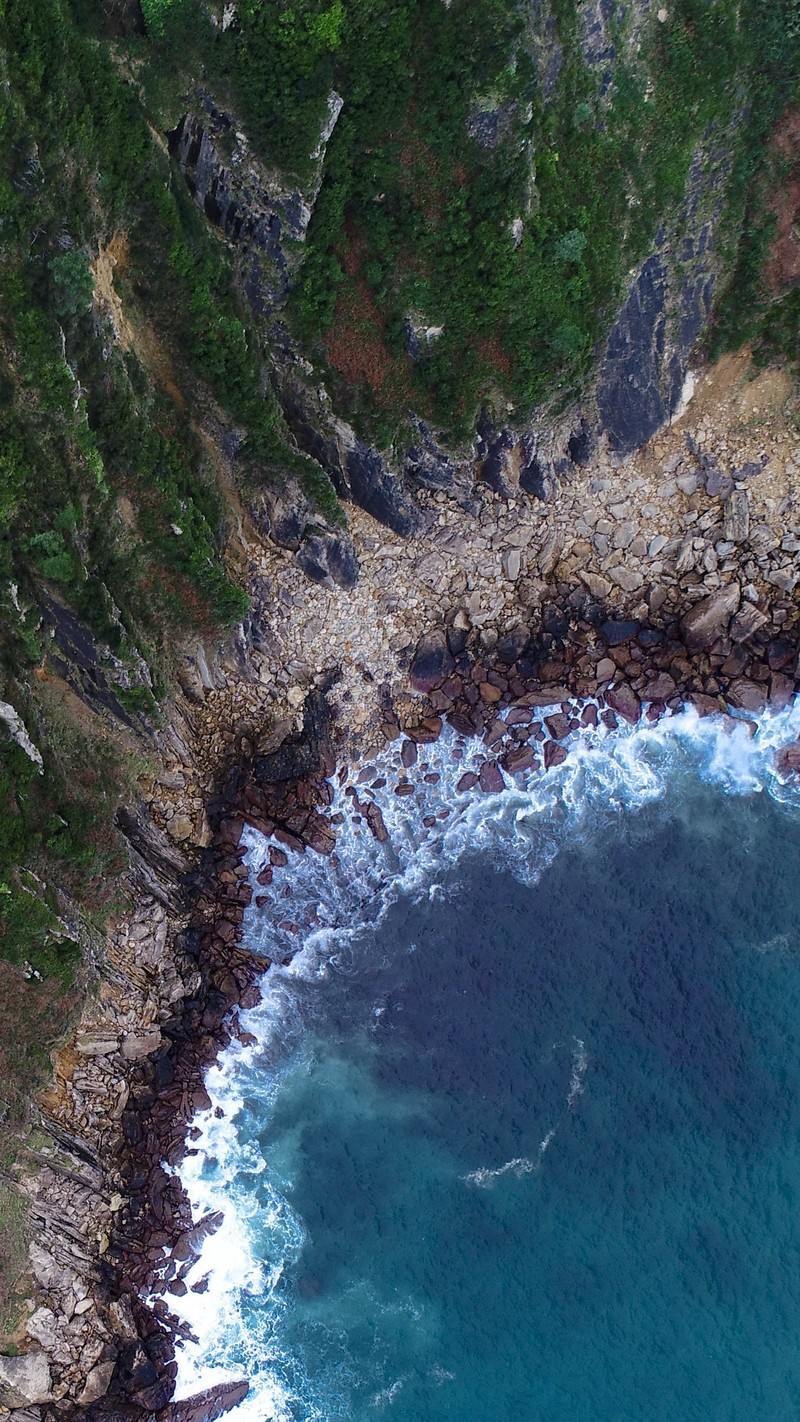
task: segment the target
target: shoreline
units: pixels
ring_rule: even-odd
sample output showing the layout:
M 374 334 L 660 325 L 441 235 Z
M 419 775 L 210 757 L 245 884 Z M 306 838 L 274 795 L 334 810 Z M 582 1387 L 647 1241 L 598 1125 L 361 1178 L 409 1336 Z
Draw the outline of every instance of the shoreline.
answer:
M 184 1281 L 206 1236 L 217 1226 L 213 1217 L 194 1223 L 178 1178 L 163 1171 L 162 1160 L 173 1168 L 191 1147 L 191 1115 L 210 1104 L 203 1083 L 204 1073 L 234 1036 L 241 1036 L 237 1008 L 254 1006 L 260 997 L 257 980 L 271 963 L 241 945 L 243 911 L 257 891 L 243 873 L 241 835 L 247 824 L 286 847 L 282 859 L 294 853 L 330 853 L 335 846 L 335 830 L 325 813 L 330 803 L 329 779 L 334 773 L 352 794 L 353 809 L 379 843 L 389 837 L 379 807 L 358 782 L 358 764 L 352 768 L 352 782 L 334 759 L 335 726 L 321 696 L 307 709 L 305 733 L 271 754 L 231 771 L 209 812 L 215 840 L 206 854 L 210 872 L 195 875 L 198 898 L 187 931 L 197 936 L 198 960 L 208 982 L 206 1005 L 194 1007 L 174 1040 L 170 1081 L 151 1097 L 158 1070 L 142 1068 L 143 1087 L 131 1091 L 140 1113 L 147 1111 L 149 1129 L 133 1142 L 129 1129 L 119 1173 L 130 1180 L 144 1176 L 111 1249 L 120 1273 L 145 1293 L 160 1295 L 152 1312 L 168 1338 L 186 1337 L 185 1326 L 169 1309 L 169 1298 L 187 1292 Z M 494 794 L 506 788 L 504 774 L 557 768 L 566 758 L 565 739 L 602 721 L 610 732 L 620 724 L 656 723 L 666 712 L 693 706 L 700 716 L 717 715 L 748 722 L 747 712 L 784 709 L 796 693 L 795 679 L 777 671 L 761 705 L 741 705 L 677 686 L 667 699 L 654 693 L 670 689 L 653 659 L 670 640 L 661 629 L 610 621 L 604 621 L 606 648 L 617 653 L 615 678 L 602 690 L 570 671 L 560 683 L 514 677 L 505 662 L 471 661 L 467 674 L 465 649 L 453 655 L 440 633 L 421 638 L 411 669 L 412 686 L 424 695 L 429 714 L 403 717 L 385 708 L 385 740 L 401 741 L 401 764 L 410 770 L 423 746 L 436 740 L 446 723 L 460 736 L 483 740 L 488 752 L 478 771 L 466 771 L 456 789 Z M 393 791 L 403 797 L 414 789 L 402 770 Z M 627 676 L 636 667 L 634 681 L 648 678 L 641 700 Z M 105 1405 L 86 1414 L 94 1422 L 108 1415 Z M 126 1395 L 130 1401 L 147 1401 L 141 1390 Z M 269 868 L 258 880 L 266 888 L 272 876 Z M 634 660 L 634 647 L 646 652 L 641 661 Z M 798 642 L 791 649 L 796 664 Z
M 800 617 L 794 592 L 798 519 L 788 423 L 745 422 L 737 439 L 709 402 L 725 398 L 743 421 L 761 377 L 742 390 L 715 367 L 684 418 L 617 469 L 601 459 L 543 504 L 475 483 L 466 504 L 429 492 L 424 535 L 405 543 L 356 510 L 351 516 L 363 572 L 352 594 L 309 583 L 289 552 L 266 544 L 248 527 L 240 537 L 254 606 L 243 630 L 215 659 L 201 647 L 188 654 L 180 677 L 183 692 L 157 742 L 159 769 L 145 802 L 120 817 L 131 848 L 134 915 L 111 928 L 97 990 L 71 1043 L 56 1054 L 54 1087 L 41 1096 L 48 1142 L 43 1161 L 25 1182 L 35 1226 L 36 1309 L 29 1323 L 39 1391 L 33 1415 L 45 1421 L 202 1422 L 234 1404 L 229 1394 L 172 1404 L 169 1299 L 181 1283 L 182 1253 L 200 1243 L 174 1180 L 160 1165 L 180 1158 L 191 1116 L 203 1101 L 202 1075 L 236 1029 L 236 1008 L 248 1005 L 266 963 L 239 946 L 243 912 L 254 890 L 241 873 L 243 823 L 276 835 L 283 854 L 332 851 L 328 777 L 396 740 L 410 759 L 448 723 L 458 734 L 482 737 L 487 751 L 473 790 L 494 793 L 506 774 L 560 764 L 578 703 L 603 698 L 603 714 L 631 724 L 690 703 L 702 714 L 747 715 L 787 704 L 798 690 Z M 158 1313 L 147 1310 L 136 1293 L 160 1260 L 163 1286 Z M 354 783 L 354 802 L 377 840 L 385 830 L 367 792 Z M 534 712 L 499 730 L 500 712 Z M 548 726 L 534 713 L 557 704 Z

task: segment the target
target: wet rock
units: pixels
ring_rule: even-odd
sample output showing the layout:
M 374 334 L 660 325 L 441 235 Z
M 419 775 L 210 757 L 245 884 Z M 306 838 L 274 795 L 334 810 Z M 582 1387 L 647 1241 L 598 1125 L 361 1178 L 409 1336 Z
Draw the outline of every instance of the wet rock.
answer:
M 641 713 L 639 698 L 627 682 L 620 682 L 608 688 L 605 693 L 605 699 L 609 708 L 631 725 L 637 724 Z
M 681 631 L 688 650 L 692 652 L 708 651 L 727 628 L 733 616 L 739 608 L 741 595 L 738 583 L 733 583 L 714 592 L 697 603 L 681 620 Z
M 730 705 L 740 709 L 757 713 L 763 711 L 766 704 L 766 692 L 764 686 L 746 678 L 740 677 L 733 681 L 727 691 L 726 698 Z
M 403 741 L 401 748 L 401 762 L 404 768 L 408 769 L 416 764 L 418 756 L 416 743 L 412 740 L 407 739 Z
M 464 773 L 457 782 L 455 790 L 459 793 L 464 793 L 474 788 L 478 784 L 479 776 L 473 772 L 469 771 Z
M 567 757 L 567 750 L 561 743 L 551 740 L 545 742 L 543 754 L 545 771 L 556 767 L 565 761 Z
M 388 842 L 389 836 L 380 807 L 374 802 L 370 802 L 367 806 L 365 812 L 365 819 L 371 832 L 378 843 Z
M 519 773 L 529 769 L 534 765 L 535 757 L 532 747 L 528 745 L 522 745 L 511 750 L 504 756 L 501 763 L 504 770 L 511 774 Z
M 432 632 L 422 637 L 417 646 L 412 663 L 410 673 L 411 684 L 418 691 L 429 692 L 446 680 L 455 669 L 455 662 L 447 644 L 445 636 L 440 632 Z
M 481 765 L 478 779 L 481 790 L 485 793 L 497 794 L 503 791 L 505 784 L 502 773 L 497 763 L 492 760 L 485 760 Z
M 557 713 L 544 718 L 544 723 L 552 739 L 558 741 L 562 740 L 569 734 L 570 728 L 570 718 L 563 713 Z
M 775 763 L 778 770 L 782 775 L 800 776 L 800 742 L 794 742 L 779 749 L 775 756 Z
M 242 1379 L 218 1384 L 190 1398 L 171 1403 L 162 1415 L 158 1422 L 212 1422 L 240 1404 L 247 1396 L 250 1389 L 247 1379 Z

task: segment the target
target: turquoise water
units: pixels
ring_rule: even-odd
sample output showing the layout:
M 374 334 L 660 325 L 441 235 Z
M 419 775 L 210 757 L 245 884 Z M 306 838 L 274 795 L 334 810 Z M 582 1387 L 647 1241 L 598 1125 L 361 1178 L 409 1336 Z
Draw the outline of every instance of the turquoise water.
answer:
M 199 1211 L 222 1204 L 227 1220 L 195 1269 L 210 1285 L 184 1305 L 201 1341 L 182 1361 L 184 1392 L 223 1369 L 250 1372 L 254 1394 L 232 1417 L 483 1422 L 490 1418 L 556 1422 L 746 1422 L 797 1418 L 800 1372 L 800 813 L 769 771 L 775 722 L 753 743 L 686 719 L 656 732 L 599 739 L 592 752 L 578 747 L 558 776 L 466 805 L 452 795 L 447 743 L 429 754 L 442 779 L 425 793 L 451 811 L 450 822 L 428 839 L 414 828 L 409 807 L 391 809 L 395 852 L 382 852 L 354 826 L 334 865 L 305 865 L 294 912 L 312 919 L 300 958 L 269 980 L 263 1004 L 246 1018 L 258 1045 L 232 1051 L 208 1081 L 216 1107 L 201 1120 L 200 1153 L 185 1163 L 184 1178 Z M 268 912 L 248 925 L 255 939 L 275 934 Z M 254 865 L 265 850 L 254 837 Z

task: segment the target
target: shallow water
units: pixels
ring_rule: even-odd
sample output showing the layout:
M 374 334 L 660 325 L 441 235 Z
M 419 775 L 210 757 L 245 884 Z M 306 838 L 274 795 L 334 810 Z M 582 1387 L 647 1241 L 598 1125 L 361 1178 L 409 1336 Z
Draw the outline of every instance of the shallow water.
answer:
M 795 795 L 774 780 L 771 748 L 799 730 L 798 711 L 764 721 L 756 741 L 686 715 L 649 730 L 598 736 L 555 773 L 516 785 L 495 799 L 455 797 L 454 738 L 427 749 L 427 763 L 442 779 L 425 787 L 428 809 L 452 811 L 431 836 L 419 829 L 420 808 L 380 791 L 394 844 L 382 851 L 362 825 L 343 830 L 334 862 L 295 861 L 286 872 L 295 922 L 312 921 L 294 963 L 267 976 L 263 1003 L 243 1018 L 258 1045 L 232 1048 L 208 1077 L 214 1108 L 199 1119 L 201 1139 L 181 1171 L 198 1213 L 222 1205 L 227 1217 L 188 1280 L 208 1276 L 208 1291 L 177 1301 L 201 1340 L 180 1361 L 184 1394 L 219 1376 L 250 1372 L 254 1388 L 234 1419 L 366 1419 L 385 1414 L 403 1422 L 512 1418 L 580 1422 L 795 1419 L 800 1373 L 800 819 Z M 298 936 L 275 928 L 276 910 L 252 910 L 246 931 L 261 943 Z M 267 847 L 253 834 L 250 860 L 257 869 Z

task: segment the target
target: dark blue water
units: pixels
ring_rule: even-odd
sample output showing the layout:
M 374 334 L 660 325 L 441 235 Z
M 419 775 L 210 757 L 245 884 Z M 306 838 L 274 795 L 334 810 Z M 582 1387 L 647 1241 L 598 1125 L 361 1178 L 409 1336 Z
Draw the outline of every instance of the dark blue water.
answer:
M 233 1186 L 267 1270 L 282 1248 L 285 1267 L 267 1292 L 255 1285 L 236 1296 L 241 1357 L 280 1382 L 252 1416 L 370 1419 L 385 1412 L 395 1422 L 521 1420 L 533 1422 L 796 1422 L 800 1393 L 800 818 L 765 795 L 733 796 L 684 775 L 659 802 L 587 826 L 579 841 L 567 839 L 536 883 L 524 883 L 486 850 L 465 851 L 441 875 L 434 897 L 399 897 L 379 925 L 356 934 L 332 970 L 292 982 L 296 1032 L 251 1061 L 238 1078 L 237 1140 L 249 1153 Z M 287 1204 L 276 1217 L 276 1191 Z

